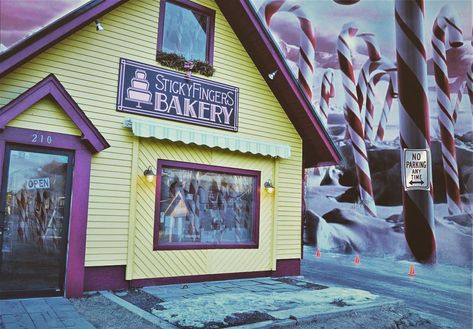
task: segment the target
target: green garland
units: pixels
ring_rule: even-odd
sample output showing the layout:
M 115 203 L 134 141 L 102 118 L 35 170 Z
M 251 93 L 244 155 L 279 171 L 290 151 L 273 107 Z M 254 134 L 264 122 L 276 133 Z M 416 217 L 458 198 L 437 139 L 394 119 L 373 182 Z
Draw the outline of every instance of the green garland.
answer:
M 157 62 L 164 66 L 180 71 L 186 71 L 184 68 L 184 63 L 188 61 L 181 55 L 173 53 L 169 53 L 158 51 L 156 58 Z M 208 77 L 213 76 L 215 70 L 211 64 L 198 60 L 192 60 L 194 65 L 192 71 Z

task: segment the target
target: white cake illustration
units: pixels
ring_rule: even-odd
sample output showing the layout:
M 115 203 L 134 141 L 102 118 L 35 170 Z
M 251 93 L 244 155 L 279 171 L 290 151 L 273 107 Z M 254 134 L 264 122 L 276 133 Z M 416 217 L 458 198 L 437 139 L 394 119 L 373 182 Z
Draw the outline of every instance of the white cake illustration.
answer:
M 153 104 L 149 101 L 151 101 L 152 94 L 148 91 L 149 83 L 146 79 L 146 71 L 138 69 L 135 72 L 135 77 L 131 81 L 131 87 L 127 88 L 127 100 L 137 102 L 137 107 L 140 108 L 142 103 L 147 104 Z

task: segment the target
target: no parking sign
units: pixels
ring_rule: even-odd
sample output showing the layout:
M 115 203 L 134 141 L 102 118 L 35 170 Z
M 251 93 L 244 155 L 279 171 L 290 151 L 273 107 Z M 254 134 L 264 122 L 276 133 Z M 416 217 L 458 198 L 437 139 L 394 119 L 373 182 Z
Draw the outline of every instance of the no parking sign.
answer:
M 430 174 L 430 149 L 404 149 L 403 156 L 403 182 L 405 191 L 412 190 L 430 190 L 431 179 Z

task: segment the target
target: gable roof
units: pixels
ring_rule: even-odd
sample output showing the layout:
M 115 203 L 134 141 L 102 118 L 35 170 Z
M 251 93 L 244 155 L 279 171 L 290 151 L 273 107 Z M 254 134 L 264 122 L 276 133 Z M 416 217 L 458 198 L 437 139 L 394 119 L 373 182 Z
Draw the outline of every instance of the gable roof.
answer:
M 27 110 L 33 105 L 42 99 L 49 96 L 52 97 L 82 133 L 82 139 L 93 152 L 99 152 L 110 146 L 91 121 L 90 121 L 54 75 L 50 74 L 45 78 L 6 105 L 0 109 L 0 130 L 4 129 L 8 123 Z
M 240 40 L 289 118 L 303 140 L 303 167 L 312 167 L 337 163 L 341 160 L 341 156 L 314 110 L 312 105 L 292 74 L 280 52 L 248 0 L 216 0 L 218 6 Z M 29 42 L 14 53 L 10 52 L 3 54 L 0 64 L 0 78 L 29 59 L 116 7 L 128 0 L 103 0 L 72 18 L 67 16 L 58 22 L 58 26 L 37 36 L 33 36 Z M 279 70 L 272 81 L 268 77 L 268 73 Z

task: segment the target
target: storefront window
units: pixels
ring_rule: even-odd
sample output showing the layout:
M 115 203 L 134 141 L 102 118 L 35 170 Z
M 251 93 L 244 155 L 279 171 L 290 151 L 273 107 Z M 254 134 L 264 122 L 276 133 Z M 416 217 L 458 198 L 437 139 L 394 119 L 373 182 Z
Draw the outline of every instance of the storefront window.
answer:
M 189 60 L 196 60 L 212 62 L 212 52 L 214 21 L 215 12 L 205 7 L 193 3 L 189 1 L 177 0 L 167 0 L 162 2 L 160 10 L 160 27 L 158 33 L 158 50 L 168 53 L 175 53 L 183 56 Z
M 155 249 L 221 248 L 256 248 L 258 239 L 259 187 L 259 172 L 211 166 L 166 161 L 161 159 L 158 163 L 157 198 L 157 211 L 155 227 Z

